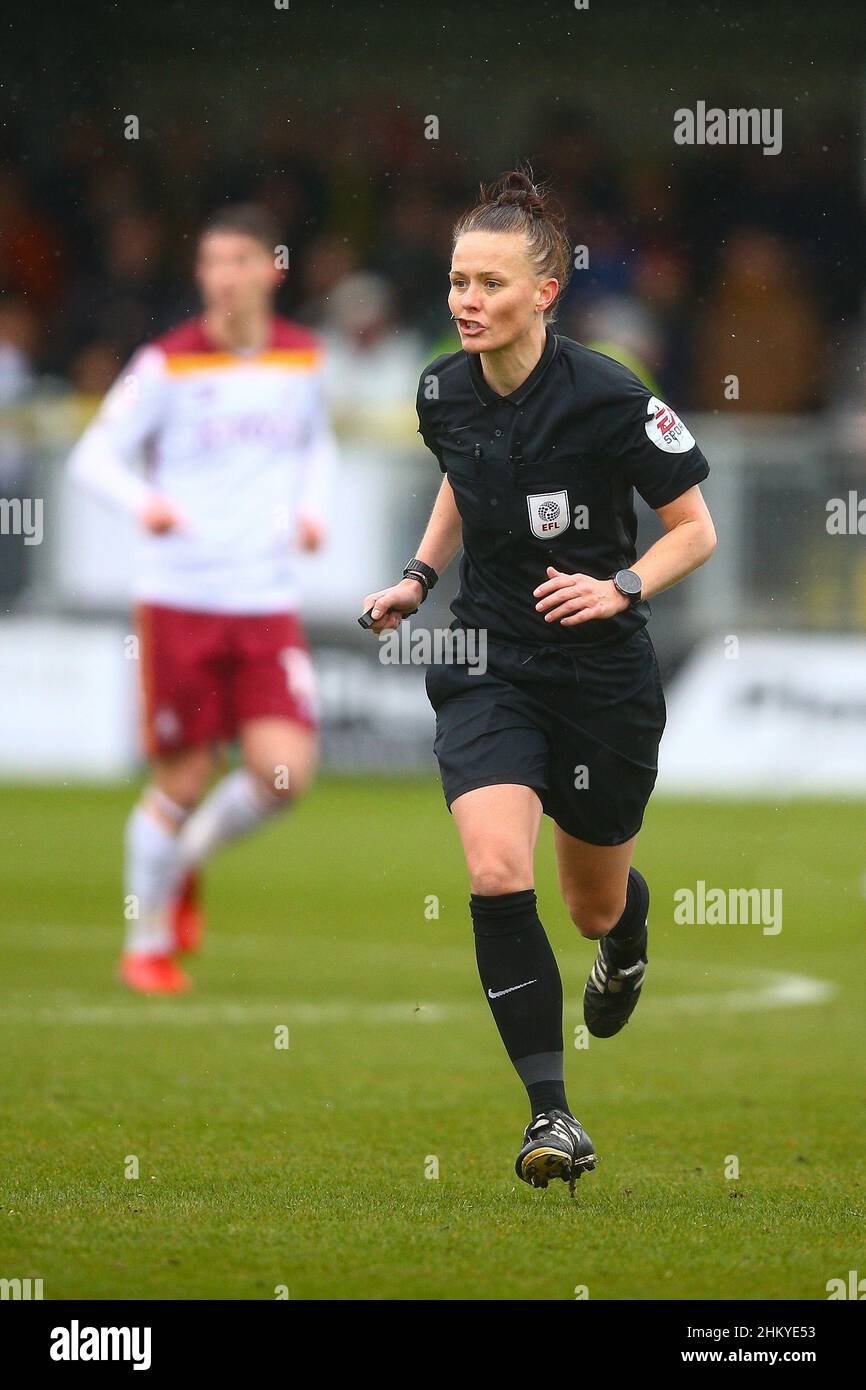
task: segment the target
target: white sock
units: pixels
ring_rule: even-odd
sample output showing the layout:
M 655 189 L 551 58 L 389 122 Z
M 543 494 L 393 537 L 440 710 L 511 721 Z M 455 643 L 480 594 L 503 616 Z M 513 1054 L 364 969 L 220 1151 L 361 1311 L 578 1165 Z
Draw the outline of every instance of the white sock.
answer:
M 240 768 L 223 777 L 185 823 L 179 835 L 179 849 L 184 870 L 197 869 L 218 848 L 245 834 L 289 805 L 290 799 L 271 791 L 248 770 Z
M 127 918 L 125 949 L 127 953 L 154 955 L 169 954 L 174 947 L 168 908 L 182 869 L 178 848 L 178 831 L 187 813 L 156 788 L 150 787 L 130 815 L 125 833 L 125 914 Z M 152 812 L 154 802 L 175 824 L 171 830 Z

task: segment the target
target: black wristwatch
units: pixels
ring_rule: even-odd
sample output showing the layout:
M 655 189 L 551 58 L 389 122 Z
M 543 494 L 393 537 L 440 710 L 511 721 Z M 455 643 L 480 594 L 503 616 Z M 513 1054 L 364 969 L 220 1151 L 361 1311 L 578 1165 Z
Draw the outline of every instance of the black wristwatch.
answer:
M 631 606 L 634 606 L 642 600 L 642 579 L 635 571 L 628 569 L 622 569 L 611 578 L 618 592 L 628 599 Z
M 429 592 L 438 581 L 438 574 L 432 567 L 414 557 L 407 564 L 402 571 L 404 579 L 410 577 L 416 579 L 421 583 L 423 591 L 422 603 L 427 597 Z

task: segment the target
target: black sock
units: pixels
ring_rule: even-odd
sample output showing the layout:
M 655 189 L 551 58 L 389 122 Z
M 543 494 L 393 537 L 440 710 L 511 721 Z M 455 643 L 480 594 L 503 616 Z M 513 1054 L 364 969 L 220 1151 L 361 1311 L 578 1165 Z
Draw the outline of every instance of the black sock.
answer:
M 473 921 L 478 969 L 487 1000 L 510 1059 L 527 1088 L 533 1115 L 555 1107 L 569 1112 L 563 1081 L 562 986 L 557 962 L 537 913 L 535 891 L 529 889 L 496 896 L 471 894 L 470 907 Z
M 650 898 L 648 885 L 638 870 L 631 866 L 629 872 L 626 904 L 622 915 L 606 937 L 606 953 L 612 964 L 622 968 L 634 964 L 645 955 L 647 940 L 646 925 Z

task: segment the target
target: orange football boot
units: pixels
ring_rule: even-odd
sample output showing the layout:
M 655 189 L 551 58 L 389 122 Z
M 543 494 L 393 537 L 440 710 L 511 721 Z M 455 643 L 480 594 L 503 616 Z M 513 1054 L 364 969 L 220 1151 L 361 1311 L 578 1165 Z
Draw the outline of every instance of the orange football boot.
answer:
M 120 977 L 122 982 L 135 991 L 148 994 L 179 994 L 185 992 L 190 988 L 191 982 L 170 955 L 152 955 L 128 953 L 122 957 L 120 965 Z

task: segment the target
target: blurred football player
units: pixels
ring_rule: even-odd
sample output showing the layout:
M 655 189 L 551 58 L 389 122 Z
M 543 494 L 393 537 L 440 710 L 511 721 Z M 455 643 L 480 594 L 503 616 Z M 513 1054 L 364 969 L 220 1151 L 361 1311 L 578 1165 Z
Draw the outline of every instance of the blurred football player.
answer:
M 200 943 L 199 869 L 215 850 L 285 811 L 311 784 L 317 760 L 317 723 L 312 665 L 298 609 L 297 553 L 320 548 L 336 460 L 335 444 L 323 397 L 322 345 L 311 332 L 274 314 L 273 298 L 283 272 L 278 227 L 266 209 L 247 205 L 224 208 L 205 227 L 198 242 L 196 276 L 204 312 L 136 352 L 71 455 L 71 474 L 88 488 L 134 515 L 141 529 L 135 588 L 145 749 L 150 761 L 150 779 L 127 824 L 125 842 L 126 935 L 120 978 L 135 991 L 179 994 L 190 985 L 176 958 Z M 238 740 L 240 765 L 209 787 L 227 741 Z

